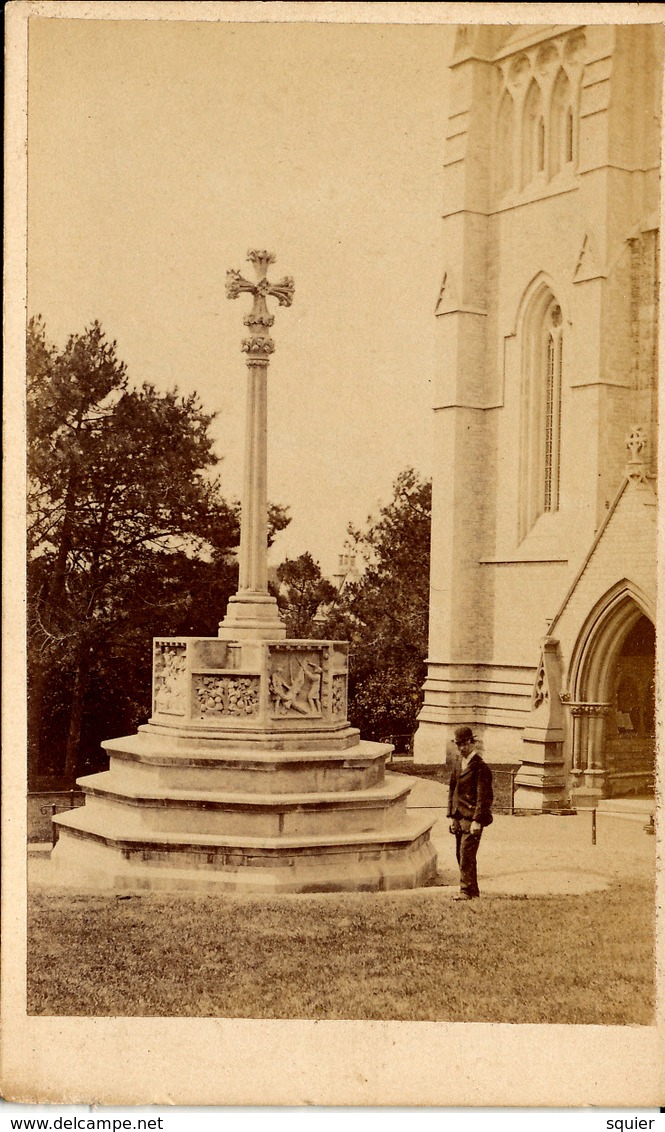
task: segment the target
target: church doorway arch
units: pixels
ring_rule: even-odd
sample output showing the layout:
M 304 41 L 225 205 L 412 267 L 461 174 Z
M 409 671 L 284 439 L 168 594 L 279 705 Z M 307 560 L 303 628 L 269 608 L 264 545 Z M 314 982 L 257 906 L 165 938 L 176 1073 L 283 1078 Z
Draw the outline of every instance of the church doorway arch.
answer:
M 571 663 L 571 685 L 572 746 L 571 773 L 573 792 L 594 793 L 601 797 L 614 797 L 652 790 L 655 768 L 655 633 L 653 619 L 641 596 L 625 582 L 610 593 L 589 618 L 578 641 Z
M 610 698 L 611 710 L 608 718 L 605 742 L 605 753 L 612 796 L 639 789 L 645 778 L 653 778 L 655 763 L 655 630 L 652 622 L 643 614 L 626 636 L 616 664 Z

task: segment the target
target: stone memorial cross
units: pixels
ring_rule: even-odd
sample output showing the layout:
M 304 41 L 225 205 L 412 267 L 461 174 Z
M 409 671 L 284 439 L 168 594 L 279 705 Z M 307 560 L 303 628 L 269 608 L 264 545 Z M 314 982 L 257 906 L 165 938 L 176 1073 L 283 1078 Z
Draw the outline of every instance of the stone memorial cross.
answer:
M 284 637 L 285 633 L 274 598 L 269 595 L 267 580 L 267 370 L 275 345 L 268 332 L 275 319 L 268 311 L 267 296 L 276 298 L 280 306 L 291 306 L 295 282 L 288 276 L 273 284 L 267 278 L 267 267 L 276 260 L 274 254 L 264 250 L 249 250 L 247 258 L 255 266 L 256 282 L 247 281 L 235 268 L 227 272 L 226 291 L 228 299 L 236 299 L 242 292 L 253 295 L 253 310 L 243 319 L 250 335 L 242 341 L 248 371 L 243 493 L 242 502 L 238 593 L 230 600 L 226 617 L 220 628 L 219 635 L 228 639 L 250 637 L 269 639 Z

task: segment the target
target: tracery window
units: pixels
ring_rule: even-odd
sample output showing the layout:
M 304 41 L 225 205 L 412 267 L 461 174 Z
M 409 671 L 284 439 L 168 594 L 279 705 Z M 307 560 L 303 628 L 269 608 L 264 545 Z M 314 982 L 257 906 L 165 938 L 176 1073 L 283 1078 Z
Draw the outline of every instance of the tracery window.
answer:
M 541 192 L 560 172 L 573 173 L 577 157 L 578 139 L 577 110 L 581 80 L 584 71 L 586 43 L 583 33 L 576 31 L 570 35 L 555 37 L 505 56 L 500 55 L 497 61 L 497 109 L 494 140 L 495 161 L 494 188 L 499 198 L 516 189 Z

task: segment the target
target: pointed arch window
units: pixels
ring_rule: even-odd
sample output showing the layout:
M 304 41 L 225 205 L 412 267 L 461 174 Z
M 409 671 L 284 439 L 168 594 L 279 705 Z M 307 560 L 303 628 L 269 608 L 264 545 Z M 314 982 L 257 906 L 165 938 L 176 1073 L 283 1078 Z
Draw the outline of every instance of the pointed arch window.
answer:
M 509 92 L 505 90 L 500 106 L 497 120 L 496 141 L 496 188 L 499 195 L 503 195 L 513 187 L 514 173 L 514 105 L 512 97 Z
M 520 489 L 520 538 L 524 538 L 540 516 L 559 510 L 560 492 L 561 425 L 563 352 L 563 321 L 560 307 L 549 289 L 543 286 L 534 297 L 525 316 L 523 330 L 523 370 Z
M 536 175 L 545 168 L 546 138 L 545 124 L 542 110 L 542 100 L 540 88 L 536 81 L 532 80 L 524 102 L 522 134 L 521 175 L 521 184 L 523 188 L 532 181 Z
M 570 82 L 564 70 L 560 69 L 554 84 L 551 103 L 551 125 L 550 129 L 551 143 L 550 174 L 555 176 L 565 166 L 573 162 L 574 138 L 574 122 L 572 106 L 572 96 Z

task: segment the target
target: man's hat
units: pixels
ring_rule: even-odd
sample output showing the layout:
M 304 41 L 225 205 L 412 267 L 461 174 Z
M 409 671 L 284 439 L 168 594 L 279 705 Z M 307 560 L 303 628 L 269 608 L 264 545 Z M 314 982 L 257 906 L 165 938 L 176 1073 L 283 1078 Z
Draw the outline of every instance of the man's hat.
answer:
M 459 746 L 468 743 L 472 743 L 476 741 L 472 729 L 467 726 L 462 726 L 455 729 L 454 735 L 455 743 Z

